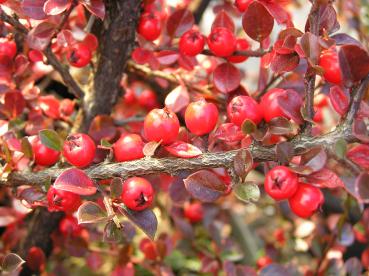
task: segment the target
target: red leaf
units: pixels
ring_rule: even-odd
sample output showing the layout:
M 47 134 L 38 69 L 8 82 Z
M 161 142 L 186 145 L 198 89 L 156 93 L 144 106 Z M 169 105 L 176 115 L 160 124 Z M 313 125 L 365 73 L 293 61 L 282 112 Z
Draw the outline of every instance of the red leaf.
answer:
M 344 184 L 342 180 L 338 177 L 336 173 L 335 173 L 329 169 L 325 168 L 324 168 L 319 171 L 314 173 L 307 176 L 306 179 L 307 182 L 318 186 L 324 188 L 333 188 L 344 187 Z
M 96 193 L 96 188 L 92 180 L 86 175 L 84 171 L 76 168 L 70 168 L 61 173 L 57 178 L 54 183 L 54 188 L 62 190 L 67 191 L 81 195 L 92 195 Z
M 243 16 L 242 21 L 243 28 L 248 36 L 253 39 L 260 42 L 267 38 L 271 32 L 273 28 L 274 24 L 274 20 L 266 8 L 260 3 L 256 1 L 250 4 Z
M 166 107 L 167 107 L 175 113 L 178 112 L 188 105 L 190 100 L 188 92 L 186 87 L 182 85 L 180 85 L 177 87 L 168 94 L 165 99 L 165 103 Z
M 63 30 L 57 34 L 57 44 L 62 47 L 69 47 L 76 43 L 76 41 L 73 36 L 72 32 L 69 30 Z
M 95 117 L 91 123 L 88 133 L 97 143 L 103 139 L 110 141 L 115 137 L 117 133 L 117 129 L 114 124 L 112 117 L 111 117 L 107 115 L 99 115 Z
M 362 48 L 355 45 L 342 45 L 338 53 L 340 66 L 343 78 L 346 86 L 352 86 L 354 83 L 359 81 L 365 77 L 369 74 L 369 54 Z
M 235 30 L 235 26 L 233 21 L 229 16 L 224 10 L 221 10 L 217 15 L 213 22 L 213 23 L 211 28 L 212 30 L 217 27 L 223 27 L 228 29 L 232 32 L 236 31 Z
M 312 148 L 301 156 L 301 160 L 300 165 L 307 167 L 313 171 L 311 172 L 317 172 L 323 169 L 327 161 L 327 155 L 325 151 L 322 147 L 314 147 L 316 148 Z
M 220 125 L 212 135 L 212 139 L 216 139 L 224 141 L 230 143 L 241 141 L 245 136 L 242 132 L 238 126 L 232 123 L 227 123 Z
M 282 24 L 287 22 L 289 19 L 289 15 L 287 11 L 278 3 L 277 3 L 273 1 L 260 1 L 269 12 L 276 20 L 278 24 Z
M 33 19 L 37 20 L 41 20 L 46 18 L 46 14 L 45 14 L 43 9 L 45 4 L 46 0 L 23 0 L 21 7 L 25 15 Z
M 172 144 L 168 146 L 165 147 L 166 150 L 173 155 L 178 157 L 187 158 L 191 158 L 196 157 L 202 154 L 202 151 L 193 145 L 181 141 L 177 141 Z
M 135 62 L 139 64 L 143 64 L 150 63 L 151 58 L 152 59 L 156 59 L 152 51 L 142 48 L 138 47 L 132 53 L 132 58 Z
M 301 48 L 304 52 L 304 56 L 308 58 L 312 65 L 313 64 L 317 64 L 319 60 L 320 52 L 319 37 L 309 32 L 306 32 L 301 38 L 300 42 Z
M 105 5 L 103 1 L 101 0 L 79 0 L 81 4 L 82 4 L 93 14 L 98 17 L 102 20 L 104 20 L 105 14 Z
M 240 85 L 241 79 L 241 74 L 238 68 L 233 65 L 229 63 L 223 63 L 219 65 L 218 65 L 213 74 L 213 81 L 216 88 L 223 93 L 228 93 L 234 90 Z
M 48 15 L 57 15 L 62 13 L 69 8 L 71 4 L 71 0 L 47 0 L 44 4 L 43 8 L 44 12 Z
M 38 50 L 42 51 L 43 50 L 47 47 L 50 42 L 50 40 L 54 34 L 55 29 L 55 25 L 51 23 L 47 22 L 42 22 L 30 31 L 27 37 L 27 40 L 29 47 Z
M 16 56 L 14 64 L 15 66 L 15 70 L 14 75 L 17 76 L 18 76 L 25 72 L 25 71 L 28 67 L 30 63 L 28 59 L 25 55 L 21 54 L 20 54 Z
M 58 99 L 56 99 L 53 95 L 49 95 L 47 96 L 41 96 L 39 99 L 39 105 L 43 112 L 49 117 L 53 119 L 58 119 L 60 116 L 60 103 Z
M 179 57 L 179 53 L 175 51 L 168 50 L 164 50 L 157 53 L 156 57 L 160 64 L 165 65 L 169 65 L 177 61 Z
M 369 184 L 368 186 L 369 180 L 369 175 L 367 172 L 363 172 L 356 178 L 355 183 L 355 191 L 358 196 L 359 201 L 363 202 L 364 203 L 369 203 Z
M 15 118 L 22 113 L 24 109 L 26 106 L 26 102 L 21 92 L 17 91 L 6 92 L 4 99 L 4 109 L 10 118 Z
M 365 143 L 369 143 L 369 132 L 365 123 L 364 120 L 359 119 L 355 119 L 352 127 L 352 131 L 354 136 L 361 141 Z
M 320 3 L 319 6 L 318 16 L 319 20 L 320 34 L 322 34 L 324 30 L 325 32 L 332 33 L 336 31 L 340 28 L 340 26 L 337 20 L 337 15 L 335 10 L 332 4 L 324 4 Z M 309 20 L 308 20 L 306 25 L 305 27 L 305 31 L 310 31 Z
M 188 55 L 182 55 L 182 54 L 179 56 L 178 63 L 180 66 L 181 67 L 186 70 L 189 71 L 193 70 L 194 66 L 196 66 L 198 63 L 196 57 L 186 56 Z
M 357 164 L 363 168 L 367 170 L 369 170 L 369 145 L 361 144 L 350 149 L 347 154 L 347 157 Z
M 171 14 L 167 21 L 167 31 L 170 36 L 180 37 L 184 32 L 185 32 L 191 29 L 194 23 L 194 18 L 192 14 L 189 10 L 185 9 L 180 9 Z
M 272 59 L 271 62 L 271 69 L 276 73 L 280 73 L 293 71 L 298 65 L 300 60 L 299 56 L 296 52 L 291 54 L 275 54 Z
M 286 115 L 297 123 L 299 124 L 303 123 L 303 119 L 300 111 L 303 101 L 300 95 L 295 91 L 291 89 L 288 89 L 283 91 L 283 93 L 279 94 L 277 98 L 280 107 Z
M 332 105 L 335 111 L 342 116 L 343 115 L 347 112 L 349 104 L 350 98 L 349 94 L 346 91 L 346 93 L 338 86 L 334 86 L 330 88 L 329 97 Z

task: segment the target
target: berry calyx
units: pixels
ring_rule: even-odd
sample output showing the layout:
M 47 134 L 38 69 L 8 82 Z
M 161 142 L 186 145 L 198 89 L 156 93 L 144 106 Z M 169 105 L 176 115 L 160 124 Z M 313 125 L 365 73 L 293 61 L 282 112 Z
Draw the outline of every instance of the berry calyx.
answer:
M 184 215 L 191 223 L 195 223 L 199 222 L 203 219 L 204 213 L 203 208 L 201 203 L 197 202 L 193 203 L 191 203 L 185 204 L 184 209 Z
M 63 152 L 62 150 L 63 155 L 69 163 L 77 167 L 85 167 L 91 164 L 95 156 L 96 147 L 94 141 L 87 134 L 79 133 L 68 136 L 64 143 L 63 148 Z
M 324 202 L 324 198 L 323 194 L 320 189 L 311 185 L 304 183 L 299 183 L 298 188 L 294 195 L 289 199 L 289 204 L 292 211 L 298 216 L 303 218 L 307 218 L 313 215 L 320 207 Z
M 264 183 L 264 187 L 267 194 L 271 197 L 276 200 L 282 200 L 287 199 L 294 195 L 298 188 L 298 176 L 288 168 L 284 166 L 276 166 L 266 174 Z
M 212 103 L 208 103 L 204 100 L 198 100 L 200 101 L 193 102 L 188 105 L 185 112 L 185 122 L 188 129 L 193 133 L 199 136 L 206 134 L 212 131 L 215 127 L 217 123 L 219 113 L 216 105 Z
M 204 48 L 205 43 L 205 39 L 201 33 L 197 31 L 193 30 L 189 30 L 182 35 L 179 42 L 179 50 L 182 54 L 190 56 L 195 56 L 200 53 L 201 53 Z
M 81 200 L 80 196 L 74 193 L 66 191 L 56 189 L 52 186 L 51 186 L 48 191 L 47 195 L 48 205 L 48 210 L 51 211 L 63 211 L 67 213 L 72 213 L 76 211 L 78 211 L 77 210 L 81 204 Z
M 74 217 L 69 215 L 67 216 L 66 216 L 60 221 L 59 226 L 59 232 L 65 237 L 77 237 L 81 234 L 82 230 L 82 228 L 78 223 L 77 219 Z
M 246 96 L 235 96 L 229 103 L 227 107 L 227 111 L 228 117 L 232 123 L 236 125 L 241 126 L 246 119 L 250 120 L 257 125 L 262 121 L 263 115 L 260 107 L 258 103 L 252 97 Z
M 339 85 L 342 81 L 342 76 L 339 64 L 338 55 L 336 49 L 333 47 L 321 52 L 319 63 L 319 65 L 324 69 L 324 73 L 323 76 L 326 81 Z
M 34 159 L 36 164 L 42 166 L 51 166 L 53 165 L 59 160 L 60 152 L 50 148 L 42 144 L 41 140 L 37 137 L 32 143 L 32 148 L 34 155 Z
M 71 65 L 75 67 L 80 68 L 84 67 L 90 63 L 92 57 L 92 53 L 91 52 L 87 46 L 81 43 L 79 43 L 74 46 L 68 50 L 67 55 L 67 59 L 70 64 Z
M 11 59 L 13 59 L 16 55 L 17 51 L 17 47 L 15 41 L 2 37 L 4 38 L 0 38 L 0 55 L 2 55 L 6 56 Z
M 207 42 L 210 49 L 216 56 L 221 57 L 226 57 L 232 55 L 236 48 L 236 39 L 232 32 L 229 29 L 221 27 L 215 27 L 209 35 L 207 39 Z
M 243 38 L 238 38 L 236 42 L 236 51 L 243 51 L 248 50 L 250 46 L 247 40 Z M 240 63 L 246 61 L 248 57 L 247 56 L 237 55 L 233 55 L 229 57 L 226 59 L 230 62 L 235 63 Z
M 153 201 L 154 195 L 154 191 L 150 182 L 143 178 L 139 177 L 133 177 L 126 180 L 123 184 L 123 190 L 121 196 L 122 201 L 129 209 L 137 211 L 141 211 L 149 207 Z
M 152 13 L 145 13 L 143 14 L 142 14 L 138 25 L 137 32 L 147 40 L 151 41 L 155 40 L 160 36 L 161 30 L 161 25 L 160 18 L 156 15 Z
M 264 117 L 265 122 L 269 122 L 274 118 L 279 117 L 283 117 L 288 118 L 280 107 L 277 97 L 284 95 L 284 89 L 275 88 L 270 90 L 262 97 L 260 102 L 260 106 L 263 111 Z
M 152 141 L 162 142 L 163 145 L 166 145 L 176 141 L 178 134 L 180 125 L 176 114 L 171 111 L 167 108 L 162 109 L 154 109 L 148 113 L 144 121 L 144 134 L 147 140 Z
M 123 134 L 115 143 L 113 146 L 114 155 L 117 162 L 120 162 L 134 160 L 144 157 L 143 150 L 144 144 L 140 136 L 136 134 Z

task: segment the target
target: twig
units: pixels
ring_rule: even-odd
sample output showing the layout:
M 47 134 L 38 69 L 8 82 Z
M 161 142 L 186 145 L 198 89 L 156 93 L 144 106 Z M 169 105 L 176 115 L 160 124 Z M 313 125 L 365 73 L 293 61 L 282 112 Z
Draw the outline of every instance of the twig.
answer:
M 127 124 L 136 122 L 140 122 L 144 121 L 145 117 L 135 116 L 131 116 L 133 117 L 124 118 L 126 119 L 118 120 L 114 121 L 114 124 L 118 126 L 123 126 Z
M 112 202 L 111 198 L 110 198 L 96 181 L 94 181 L 94 183 L 98 191 L 102 194 L 103 198 L 103 203 L 107 211 L 108 217 L 110 217 L 119 229 L 120 228 L 122 227 L 120 223 L 120 221 L 115 212 L 112 206 Z
M 346 123 L 350 125 L 353 123 L 355 116 L 360 108 L 360 104 L 363 97 L 369 85 L 369 75 L 365 77 L 361 83 L 354 92 L 351 101 L 350 105 L 349 110 L 346 116 Z
M 199 0 L 200 3 L 199 3 L 194 11 L 194 13 L 195 23 L 198 24 L 200 23 L 204 13 L 208 6 L 211 0 Z

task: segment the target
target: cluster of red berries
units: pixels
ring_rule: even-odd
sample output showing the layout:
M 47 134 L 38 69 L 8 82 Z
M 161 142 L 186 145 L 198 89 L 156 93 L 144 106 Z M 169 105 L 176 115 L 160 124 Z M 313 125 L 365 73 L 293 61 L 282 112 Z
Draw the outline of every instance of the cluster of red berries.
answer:
M 291 209 L 298 217 L 307 218 L 314 214 L 314 212 L 324 203 L 324 197 L 320 189 L 309 184 L 299 182 L 298 175 L 285 166 L 276 166 L 266 174 L 264 184 L 264 189 L 269 196 L 278 201 L 283 200 L 288 200 Z
M 133 82 L 130 86 L 125 89 L 124 100 L 125 104 L 129 105 L 133 104 L 137 104 L 142 107 L 148 110 L 152 110 L 153 108 L 157 108 L 159 105 L 156 93 L 151 89 L 147 87 L 143 84 L 139 82 Z

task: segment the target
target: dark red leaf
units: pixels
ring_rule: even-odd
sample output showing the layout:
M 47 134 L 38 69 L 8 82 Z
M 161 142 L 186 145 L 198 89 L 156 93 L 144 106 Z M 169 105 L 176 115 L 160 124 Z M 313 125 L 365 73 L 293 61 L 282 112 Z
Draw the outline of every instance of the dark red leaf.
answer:
M 239 151 L 234 158 L 233 163 L 234 161 L 233 166 L 236 174 L 244 180 L 248 173 L 252 170 L 253 166 L 253 158 L 249 150 L 245 149 L 244 149 L 240 151 Z
M 347 157 L 357 164 L 363 168 L 367 170 L 369 170 L 369 145 L 361 144 L 350 149 L 347 154 Z
M 250 4 L 243 16 L 242 21 L 243 28 L 248 36 L 253 39 L 260 42 L 269 36 L 273 28 L 274 24 L 274 19 L 268 11 L 262 4 L 257 1 Z
M 217 27 L 223 27 L 228 29 L 232 32 L 236 31 L 235 30 L 235 26 L 233 20 L 229 16 L 224 10 L 223 10 L 219 12 L 214 20 L 211 28 L 212 30 Z
M 196 157 L 202 154 L 202 151 L 195 146 L 191 144 L 186 143 L 181 141 L 177 141 L 165 147 L 166 150 L 173 155 L 178 157 L 185 158 L 191 158 Z
M 26 106 L 26 102 L 21 92 L 17 91 L 10 91 L 5 94 L 4 101 L 4 109 L 7 114 L 10 118 L 15 118 L 21 114 Z
M 342 115 L 346 114 L 347 111 L 349 106 L 350 98 L 349 94 L 343 90 L 338 86 L 333 86 L 330 88 L 329 97 L 332 105 L 335 111 L 342 116 Z
M 277 98 L 280 107 L 286 115 L 297 123 L 299 124 L 303 123 L 303 119 L 300 111 L 303 101 L 300 95 L 295 91 L 291 89 L 288 89 L 283 91 Z
M 309 32 L 306 32 L 301 38 L 300 43 L 301 47 L 304 52 L 304 56 L 310 61 L 310 63 L 314 65 L 318 63 L 320 54 L 320 52 L 319 37 Z
M 339 58 L 340 67 L 345 85 L 347 86 L 351 86 L 355 83 L 361 80 L 369 74 L 369 54 L 362 48 L 355 45 L 343 45 L 339 50 L 338 54 Z
M 69 8 L 71 4 L 71 0 L 47 0 L 44 4 L 43 8 L 44 12 L 48 15 L 57 15 L 62 13 Z
M 319 20 L 320 34 L 322 34 L 323 30 L 329 33 L 332 33 L 336 31 L 340 28 L 340 26 L 337 20 L 337 15 L 335 10 L 332 4 L 319 4 L 319 8 L 318 15 Z M 309 20 L 308 20 L 306 25 L 305 28 L 306 31 L 310 31 L 310 27 Z
M 272 59 L 271 62 L 271 69 L 276 73 L 280 73 L 293 71 L 298 65 L 300 60 L 299 56 L 296 52 L 291 54 L 275 54 Z
M 43 8 L 46 1 L 47 0 L 23 0 L 21 6 L 22 9 L 24 14 L 29 17 L 36 20 L 41 20 L 46 18 L 46 15 Z
M 168 192 L 171 199 L 174 205 L 181 205 L 185 203 L 190 197 L 190 196 L 185 187 L 184 182 L 184 177 L 186 177 L 190 174 L 186 173 L 181 173 L 179 176 L 175 177 L 171 184 L 170 184 Z
M 323 188 L 333 188 L 344 187 L 344 183 L 343 182 L 338 176 L 338 175 L 329 169 L 325 168 L 321 169 L 321 170 L 307 176 L 306 175 L 306 180 L 307 182 Z
M 46 21 L 39 24 L 28 33 L 27 40 L 28 44 L 30 48 L 42 51 L 43 50 L 49 45 L 50 41 L 54 34 L 55 29 L 55 25 Z
M 114 124 L 114 122 L 111 116 L 105 115 L 99 115 L 95 117 L 91 123 L 88 133 L 95 141 L 97 143 L 98 143 L 103 139 L 109 141 L 113 140 L 117 134 L 117 129 Z
M 18 76 L 24 73 L 27 68 L 28 68 L 30 63 L 28 59 L 25 55 L 21 54 L 20 54 L 16 56 L 14 64 L 15 66 L 15 70 L 14 75 L 17 76 Z
M 289 142 L 285 141 L 277 144 L 275 149 L 276 151 L 276 155 L 279 162 L 283 164 L 287 164 L 290 162 L 294 155 L 294 149 L 293 145 Z
M 172 64 L 177 61 L 179 57 L 179 53 L 176 51 L 168 50 L 164 50 L 159 52 L 156 54 L 156 57 L 160 64 L 164 65 L 168 65 Z
M 179 66 L 188 71 L 190 71 L 194 69 L 194 68 L 198 63 L 196 57 L 186 56 L 188 55 L 182 55 L 182 53 L 179 57 L 178 62 Z
M 367 172 L 363 172 L 356 178 L 355 183 L 355 190 L 358 195 L 359 199 L 364 203 L 369 203 L 369 175 Z
M 67 191 L 81 195 L 92 195 L 96 193 L 96 188 L 92 180 L 86 175 L 84 171 L 76 168 L 70 168 L 61 173 L 57 178 L 54 183 L 54 188 L 62 190 Z
M 327 155 L 325 151 L 322 147 L 314 147 L 316 148 L 312 148 L 305 153 L 301 155 L 301 159 L 300 164 L 309 168 L 314 172 L 320 171 L 325 165 L 327 161 Z
M 105 14 L 105 5 L 103 1 L 104 0 L 79 0 L 91 13 L 98 17 L 102 20 L 104 20 Z
M 278 24 L 282 24 L 287 22 L 289 19 L 289 15 L 287 11 L 278 3 L 274 1 L 260 1 L 269 12 L 274 18 L 277 22 Z
M 223 63 L 219 65 L 218 65 L 213 74 L 213 81 L 216 88 L 223 93 L 228 93 L 234 90 L 240 85 L 241 79 L 241 74 L 238 68 L 233 65 L 229 63 Z
M 355 119 L 353 124 L 352 131 L 355 137 L 359 139 L 361 141 L 365 143 L 369 143 L 369 133 L 366 124 L 363 120 L 359 119 Z
M 338 33 L 330 37 L 331 38 L 335 40 L 336 44 L 337 45 L 349 45 L 349 44 L 358 46 L 359 47 L 363 47 L 361 43 L 357 40 L 349 35 L 344 33 Z
M 194 23 L 194 19 L 193 15 L 189 10 L 185 9 L 180 9 L 171 14 L 167 21 L 167 31 L 170 36 L 178 37 L 182 35 L 185 32 L 191 29 Z
M 217 139 L 230 143 L 241 141 L 245 136 L 237 125 L 235 125 L 232 123 L 227 123 L 220 125 L 216 130 L 212 137 L 213 139 Z

